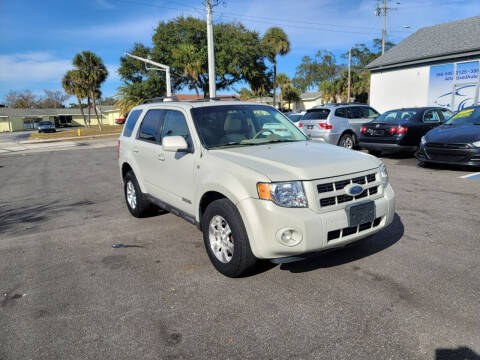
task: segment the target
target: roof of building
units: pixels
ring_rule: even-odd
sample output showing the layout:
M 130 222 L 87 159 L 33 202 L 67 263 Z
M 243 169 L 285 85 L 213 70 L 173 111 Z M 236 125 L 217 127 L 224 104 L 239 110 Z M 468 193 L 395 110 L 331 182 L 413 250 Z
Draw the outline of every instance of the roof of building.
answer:
M 480 54 L 480 16 L 473 17 L 423 28 L 420 29 L 386 52 L 381 56 L 367 65 L 367 68 L 374 70 L 397 67 L 416 64 L 426 63 L 435 61 L 452 59 Z
M 72 115 L 81 115 L 80 108 L 63 108 L 51 109 L 47 108 L 43 109 L 31 108 L 0 108 L 0 116 L 19 117 L 38 117 L 49 116 Z M 102 105 L 96 107 L 102 112 L 108 112 L 114 110 L 113 106 Z M 84 109 L 86 115 L 89 109 Z M 91 114 L 95 114 L 92 108 Z
M 300 95 L 301 100 L 306 101 L 317 100 L 315 99 L 321 98 L 322 94 L 323 93 L 319 91 L 317 92 L 306 92 Z

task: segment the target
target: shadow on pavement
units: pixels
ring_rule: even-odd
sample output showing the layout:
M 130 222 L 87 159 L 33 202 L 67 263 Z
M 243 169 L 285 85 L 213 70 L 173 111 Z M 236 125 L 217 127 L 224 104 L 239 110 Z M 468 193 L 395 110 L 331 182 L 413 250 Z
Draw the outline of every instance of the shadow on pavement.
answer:
M 281 265 L 280 269 L 290 271 L 294 273 L 298 273 L 312 271 L 321 268 L 327 268 L 341 265 L 352 262 L 370 256 L 383 250 L 393 245 L 400 240 L 404 233 L 404 226 L 399 215 L 395 214 L 392 224 L 373 236 L 359 241 L 349 246 L 330 251 L 320 252 L 316 254 L 312 254 L 309 258 L 300 261 Z
M 480 360 L 480 355 L 475 352 L 467 347 L 459 347 L 455 349 L 436 349 L 435 354 L 435 360 Z

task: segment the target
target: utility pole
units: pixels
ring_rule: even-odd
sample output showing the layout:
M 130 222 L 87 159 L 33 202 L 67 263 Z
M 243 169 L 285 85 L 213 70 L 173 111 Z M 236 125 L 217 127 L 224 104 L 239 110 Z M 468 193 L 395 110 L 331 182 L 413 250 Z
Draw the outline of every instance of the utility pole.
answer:
M 348 86 L 347 97 L 347 101 L 349 104 L 351 97 L 350 98 L 351 91 L 351 47 L 349 50 L 348 71 Z
M 212 14 L 212 0 L 206 0 L 207 20 L 207 36 L 208 58 L 208 63 L 209 85 L 209 98 L 216 98 L 216 84 L 215 63 L 214 46 L 213 37 Z
M 384 54 L 385 50 L 386 32 L 386 19 L 387 13 L 386 0 L 383 0 L 383 20 L 382 39 L 382 55 Z

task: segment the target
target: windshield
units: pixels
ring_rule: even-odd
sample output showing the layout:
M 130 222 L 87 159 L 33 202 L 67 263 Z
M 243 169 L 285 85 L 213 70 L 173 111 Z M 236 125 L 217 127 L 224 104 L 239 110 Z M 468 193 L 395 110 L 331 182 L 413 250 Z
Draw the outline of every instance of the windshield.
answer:
M 396 110 L 388 111 L 382 114 L 374 120 L 375 122 L 390 123 L 398 123 L 408 121 L 414 118 L 415 116 L 418 112 L 418 110 L 413 110 L 409 109 L 411 110 Z
M 290 114 L 288 115 L 287 115 L 290 120 L 295 123 L 299 121 L 302 117 L 302 114 Z
M 480 108 L 469 108 L 471 109 L 464 110 L 459 112 L 449 119 L 445 124 L 452 125 L 470 125 L 474 124 L 476 125 L 480 125 Z
M 309 109 L 303 117 L 302 120 L 323 120 L 327 119 L 328 115 L 329 115 L 330 111 L 329 109 L 311 109 L 310 111 Z
M 306 141 L 305 135 L 283 115 L 279 112 L 271 107 L 260 105 L 224 105 L 222 106 L 213 106 L 194 108 L 191 111 L 192 117 L 202 142 L 207 149 L 234 146 L 241 146 L 258 145 L 277 142 Z
M 42 121 L 38 123 L 40 124 L 38 125 L 52 125 L 52 123 L 48 121 Z

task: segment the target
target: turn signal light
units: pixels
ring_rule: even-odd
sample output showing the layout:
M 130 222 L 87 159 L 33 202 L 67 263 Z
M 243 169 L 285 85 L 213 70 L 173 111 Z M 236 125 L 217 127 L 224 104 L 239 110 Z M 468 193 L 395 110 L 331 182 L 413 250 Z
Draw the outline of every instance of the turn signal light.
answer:
M 260 199 L 269 200 L 273 199 L 272 198 L 270 190 L 271 190 L 271 184 L 260 183 L 258 184 L 257 185 L 257 189 L 259 196 Z
M 362 126 L 360 130 L 361 133 L 366 133 L 367 132 L 367 128 L 364 126 Z
M 326 130 L 331 130 L 333 127 L 333 125 L 321 122 L 318 125 L 322 128 Z

